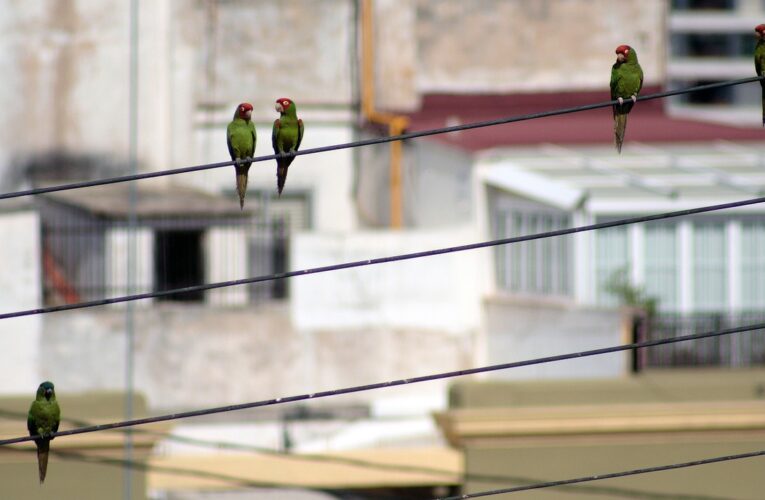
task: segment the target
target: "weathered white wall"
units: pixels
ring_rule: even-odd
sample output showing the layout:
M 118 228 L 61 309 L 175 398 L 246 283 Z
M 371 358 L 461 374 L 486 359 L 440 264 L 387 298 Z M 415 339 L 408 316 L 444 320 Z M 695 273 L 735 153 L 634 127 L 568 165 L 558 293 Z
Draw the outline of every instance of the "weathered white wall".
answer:
M 40 244 L 40 221 L 35 211 L 23 211 L 0 213 L 0 234 L 3 240 L 0 246 L 0 260 L 2 267 L 0 274 L 0 309 L 2 313 L 39 307 L 41 299 Z M 0 393 L 29 393 L 34 391 L 39 383 L 39 350 L 45 348 L 40 343 L 41 316 L 27 316 L 0 321 Z
M 297 156 L 289 168 L 285 191 L 310 191 L 312 229 L 319 231 L 349 231 L 357 228 L 357 215 L 351 194 L 353 187 L 353 152 L 349 148 L 320 154 Z M 233 207 L 239 205 L 235 193 L 235 170 L 232 166 L 191 174 L 178 181 L 197 188 L 214 192 L 229 191 Z M 351 126 L 312 122 L 306 119 L 304 136 L 301 149 L 324 146 L 353 141 L 354 135 Z M 245 207 L 255 206 L 256 198 L 250 191 L 255 189 L 268 190 L 276 197 L 276 161 L 253 163 L 249 170 L 248 195 L 245 200 Z M 197 132 L 199 145 L 208 141 L 211 146 L 209 156 L 201 156 L 203 161 L 217 162 L 228 157 L 225 135 L 225 124 L 213 129 L 201 129 Z M 272 122 L 264 123 L 258 121 L 256 125 L 257 135 L 256 156 L 273 154 L 271 139 Z M 279 115 L 272 110 L 272 119 Z M 298 112 L 300 116 L 300 106 L 298 102 Z
M 664 22 L 667 0 L 626 0 L 615 3 L 611 0 L 480 0 L 468 2 L 457 0 L 418 0 L 418 33 L 420 69 L 417 74 L 417 85 L 420 91 L 448 91 L 455 92 L 478 91 L 504 92 L 607 87 L 615 58 L 614 49 L 621 44 L 631 44 L 638 52 L 647 85 L 662 82 L 666 40 Z
M 480 293 L 476 271 L 484 252 L 465 252 L 299 277 L 292 279 L 292 317 L 298 329 L 311 331 L 327 329 L 364 328 L 417 328 L 458 335 L 468 335 L 475 332 L 480 322 Z M 300 234 L 294 239 L 291 269 L 300 269 L 414 252 L 473 242 L 478 238 L 470 228 L 456 228 L 442 231 L 370 231 L 347 234 Z
M 622 315 L 619 310 L 587 308 L 541 300 L 516 300 L 507 297 L 495 296 L 485 300 L 487 360 L 490 365 L 618 345 L 625 342 Z M 496 372 L 489 375 L 494 378 L 572 378 L 617 377 L 629 373 L 628 354 L 623 352 L 608 355 L 550 363 Z
M 278 97 L 291 97 L 298 103 L 349 104 L 352 92 L 351 57 L 355 47 L 353 36 L 353 0 L 292 0 L 276 2 L 239 1 L 217 2 L 217 39 L 215 71 L 217 97 L 227 102 L 240 96 L 249 96 L 272 104 Z M 209 100 L 210 96 L 205 94 L 199 100 Z

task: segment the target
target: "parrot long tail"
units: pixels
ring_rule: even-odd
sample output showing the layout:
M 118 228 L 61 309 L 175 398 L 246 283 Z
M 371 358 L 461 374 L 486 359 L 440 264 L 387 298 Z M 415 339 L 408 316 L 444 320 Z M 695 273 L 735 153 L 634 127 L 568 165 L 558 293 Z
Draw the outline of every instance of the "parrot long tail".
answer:
M 277 185 L 279 197 L 281 194 L 283 189 L 286 182 L 287 173 L 288 173 L 289 162 L 284 160 L 277 160 L 278 164 L 277 169 Z
M 37 441 L 37 453 L 39 474 L 39 478 L 40 484 L 43 484 L 46 476 L 49 453 L 50 441 L 46 439 Z
M 240 209 L 243 209 L 244 202 L 248 180 L 248 175 L 249 165 L 240 165 L 236 167 L 236 185 L 239 198 L 240 202 Z
M 614 113 L 614 135 L 616 148 L 618 153 L 621 153 L 622 146 L 625 134 L 626 129 L 627 115 L 626 113 Z

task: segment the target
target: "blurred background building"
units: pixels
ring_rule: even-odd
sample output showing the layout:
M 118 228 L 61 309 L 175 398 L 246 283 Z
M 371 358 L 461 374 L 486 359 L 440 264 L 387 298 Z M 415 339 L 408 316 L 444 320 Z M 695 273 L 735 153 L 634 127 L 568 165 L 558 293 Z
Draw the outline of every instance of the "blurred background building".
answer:
M 283 195 L 276 197 L 274 162 L 253 163 L 244 211 L 238 208 L 232 167 L 139 181 L 135 208 L 126 183 L 0 202 L 1 312 L 155 291 L 410 252 L 762 196 L 765 184 L 759 87 L 751 84 L 639 103 L 631 114 L 623 154 L 614 152 L 611 111 L 603 109 L 397 143 L 297 157 Z M 765 319 L 765 206 L 751 207 L 463 253 L 140 301 L 135 308 L 137 414 L 153 414 L 278 397 L 754 323 Z M 268 155 L 276 98 L 292 97 L 306 126 L 303 148 L 604 101 L 616 46 L 627 42 L 636 49 L 646 77 L 643 93 L 752 76 L 753 27 L 765 19 L 765 6 L 758 0 L 622 0 L 617 7 L 610 0 L 283 0 L 277 3 L 224 0 L 160 0 L 140 3 L 138 54 L 138 162 L 142 173 L 226 160 L 225 128 L 238 102 L 251 101 L 259 140 L 255 155 Z M 137 472 L 133 498 L 374 498 L 376 494 L 416 498 L 701 458 L 764 442 L 762 367 L 765 349 L 761 331 L 628 353 L 511 370 L 451 387 L 444 381 L 173 423 L 140 440 L 136 458 L 151 465 Z M 0 12 L 0 107 L 0 191 L 126 174 L 129 167 L 129 19 L 127 2 L 80 0 L 6 2 Z M 114 395 L 125 389 L 125 306 L 118 305 L 0 321 L 0 433 L 22 435 L 24 406 L 42 379 L 55 381 L 65 415 L 107 422 L 123 417 Z M 663 481 L 611 480 L 612 490 L 561 489 L 532 498 L 618 498 L 691 494 L 722 498 L 756 498 L 764 485 L 757 469 L 733 464 L 674 475 Z M 79 499 L 83 482 L 105 467 L 122 467 L 120 436 L 92 442 L 60 439 L 53 444 L 113 460 L 94 465 L 54 456 L 45 487 Z M 29 453 L 0 454 L 0 475 L 14 478 L 14 495 L 42 496 Z M 96 482 L 106 497 L 120 497 L 119 473 Z M 742 487 L 734 492 L 709 489 L 733 473 Z M 562 447 L 585 455 L 565 455 L 575 469 L 550 459 Z M 135 249 L 134 276 L 127 278 L 130 247 Z M 532 422 L 556 414 L 544 432 Z M 699 423 L 693 433 L 685 433 L 688 418 Z

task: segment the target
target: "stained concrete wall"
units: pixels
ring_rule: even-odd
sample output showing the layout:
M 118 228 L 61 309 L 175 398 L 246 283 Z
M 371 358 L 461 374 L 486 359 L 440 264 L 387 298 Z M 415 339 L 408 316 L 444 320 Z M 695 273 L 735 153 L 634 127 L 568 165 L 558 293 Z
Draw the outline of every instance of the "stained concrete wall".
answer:
M 3 239 L 0 249 L 0 260 L 2 267 L 0 274 L 0 309 L 3 313 L 39 307 L 41 299 L 40 242 L 40 221 L 36 212 L 28 210 L 19 210 L 0 214 L 0 233 Z M 41 320 L 40 315 L 0 320 L 0 393 L 27 393 L 34 390 L 39 383 L 39 340 Z
M 139 160 L 142 169 L 157 170 L 208 161 L 212 149 L 197 141 L 208 139 L 194 132 L 215 126 L 215 161 L 226 159 L 225 128 L 237 103 L 250 100 L 256 107 L 256 118 L 268 128 L 261 134 L 263 145 L 269 145 L 270 126 L 276 116 L 273 106 L 275 98 L 289 96 L 302 108 L 309 105 L 324 110 L 351 106 L 353 99 L 355 52 L 353 0 L 286 0 L 278 3 L 235 1 L 160 0 L 140 3 L 138 104 Z M 0 129 L 5 131 L 0 140 L 0 173 L 29 154 L 55 150 L 108 154 L 125 160 L 128 151 L 129 75 L 129 3 L 115 0 L 48 0 L 36 2 L 9 1 L 0 11 L 0 70 L 5 75 L 0 94 Z M 148 182 L 169 182 L 166 178 Z M 348 123 L 347 115 L 338 120 Z
M 431 330 L 384 327 L 335 329 L 309 332 L 293 328 L 285 308 L 272 305 L 245 308 L 213 309 L 197 305 L 158 304 L 151 308 L 136 310 L 136 390 L 145 394 L 151 411 L 206 407 L 291 395 L 470 367 L 469 342 Z M 125 316 L 123 311 L 102 308 L 44 316 L 40 355 L 40 377 L 54 380 L 59 390 L 69 392 L 103 389 L 121 390 L 124 386 Z M 431 397 L 445 393 L 445 384 L 433 383 L 382 391 L 376 391 L 318 401 L 317 404 L 343 405 L 362 404 L 394 397 Z
M 402 177 L 404 223 L 407 228 L 440 228 L 471 223 L 473 212 L 473 197 L 471 191 L 471 178 L 473 167 L 473 156 L 461 150 L 427 141 L 411 141 L 405 143 L 403 150 Z M 359 222 L 369 227 L 388 227 L 390 222 L 390 169 L 388 144 L 364 148 L 358 152 L 360 159 L 356 179 L 356 206 L 359 213 Z
M 668 4 L 667 0 L 626 0 L 615 3 L 610 0 L 476 0 L 468 2 L 461 0 L 408 0 L 399 2 L 380 2 L 376 24 L 377 40 L 377 76 L 378 100 L 381 106 L 390 109 L 411 110 L 417 108 L 420 94 L 439 92 L 459 93 L 472 92 L 494 93 L 606 88 L 615 57 L 614 50 L 620 44 L 631 44 L 639 53 L 647 84 L 661 83 L 664 78 L 665 48 L 667 44 L 665 21 Z
M 5 76 L 0 93 L 0 104 L 5 111 L 0 119 L 0 129 L 4 130 L 0 143 L 0 149 L 8 151 L 8 159 L 55 149 L 126 156 L 128 147 L 129 59 L 129 24 L 128 6 L 125 2 L 81 0 L 49 0 L 38 2 L 5 2 L 6 6 L 0 10 L 0 28 L 4 34 L 0 42 L 0 69 Z M 169 62 L 171 1 L 141 2 L 140 28 L 140 58 L 139 155 L 142 161 L 156 168 L 168 159 L 172 125 L 188 122 L 190 117 L 188 102 L 173 109 L 171 96 L 182 90 L 173 88 L 170 76 L 174 68 Z

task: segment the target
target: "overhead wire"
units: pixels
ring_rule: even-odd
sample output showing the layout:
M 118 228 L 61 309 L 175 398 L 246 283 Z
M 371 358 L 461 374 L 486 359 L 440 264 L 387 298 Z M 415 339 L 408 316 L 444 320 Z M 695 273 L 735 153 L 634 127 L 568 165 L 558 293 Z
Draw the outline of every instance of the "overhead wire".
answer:
M 322 453 L 308 453 L 281 451 L 271 448 L 243 443 L 198 438 L 179 434 L 172 432 L 149 429 L 133 429 L 134 434 L 153 436 L 179 443 L 219 450 L 231 450 L 250 453 L 254 455 L 266 455 L 292 461 L 349 466 L 380 471 L 420 475 L 424 474 L 462 481 L 475 481 L 499 483 L 530 484 L 540 482 L 538 478 L 513 475 L 485 474 L 470 472 L 461 472 L 428 466 L 387 463 L 366 459 Z M 565 490 L 604 495 L 618 495 L 624 497 L 633 497 L 645 500 L 725 500 L 717 497 L 692 495 L 652 493 L 623 487 L 574 485 L 560 487 Z M 135 461 L 135 468 L 171 474 L 176 474 L 175 467 L 169 469 L 142 461 Z M 27 419 L 27 414 L 0 408 L 0 416 L 23 420 Z M 60 421 L 79 426 L 91 426 L 92 422 L 80 419 L 63 417 Z M 239 485 L 248 479 L 224 476 L 217 479 Z M 110 459 L 105 465 L 122 465 L 125 459 Z M 183 468 L 179 475 L 193 475 L 197 470 Z M 98 461 L 103 457 L 99 455 L 87 455 L 94 461 Z M 0 450 L 18 450 L 18 448 L 0 447 Z M 125 429 L 113 429 L 112 432 L 125 432 Z M 290 487 L 287 483 L 279 487 Z M 265 483 L 259 486 L 271 486 Z
M 529 366 L 619 352 L 635 349 L 728 335 L 765 329 L 765 322 L 721 330 L 680 336 L 674 338 L 650 340 L 602 348 L 505 363 L 388 381 L 285 397 L 189 411 L 128 420 L 60 431 L 48 435 L 45 437 L 58 437 L 111 430 L 168 421 L 277 405 L 343 395 L 412 384 Z M 30 441 L 42 436 L 23 436 L 0 440 L 0 446 Z
M 594 475 L 563 480 L 551 481 L 541 483 L 505 488 L 484 491 L 453 496 L 441 497 L 435 500 L 461 500 L 527 491 L 581 483 L 606 480 L 635 475 L 686 468 L 743 459 L 765 456 L 765 450 L 750 452 L 709 458 L 679 463 L 642 468 L 613 473 Z
M 627 218 L 521 236 L 495 239 L 476 243 L 364 260 L 265 275 L 260 276 L 157 291 L 148 292 L 75 303 L 57 305 L 17 311 L 0 314 L 0 320 L 19 317 L 95 307 L 100 306 L 168 296 L 183 293 L 204 291 L 234 286 L 264 282 L 341 270 L 428 257 L 535 240 L 652 221 L 692 215 L 764 203 L 765 197 L 756 198 L 669 212 Z
M 309 269 L 149 293 L 7 313 L 0 315 L 2 319 L 132 301 L 192 291 L 200 291 L 298 276 L 437 255 L 564 235 L 605 228 L 695 214 L 765 202 L 764 197 L 736 202 L 626 219 L 518 237 L 493 240 L 479 243 Z M 53 437 L 130 427 L 149 423 L 297 401 L 432 380 L 575 358 L 754 330 L 765 328 L 765 324 L 720 331 L 637 343 L 538 359 L 400 380 L 272 400 L 235 405 L 93 426 L 54 433 Z M 372 145 L 523 121 L 613 106 L 617 100 L 604 102 L 421 131 L 308 149 L 288 154 L 285 156 L 299 156 Z M 218 168 L 239 163 L 245 160 L 234 160 L 189 167 L 17 191 L 0 195 L 0 200 L 117 183 Z M 513 488 L 447 498 L 468 498 L 569 484 L 679 468 L 763 455 L 763 451 L 629 471 L 620 473 L 521 486 Z M 637 100 L 648 100 L 736 85 L 762 80 L 763 76 L 709 84 L 640 96 Z M 4 445 L 32 440 L 34 436 L 0 441 L 0 445 Z M 282 155 L 267 155 L 246 160 L 256 163 L 274 159 Z
M 601 102 L 482 121 L 406 133 L 306 149 L 298 151 L 204 164 L 167 170 L 150 172 L 36 188 L 0 194 L 0 200 L 69 190 L 120 183 L 220 168 L 241 163 L 253 163 L 274 160 L 281 157 L 300 156 L 407 140 L 436 135 L 507 124 L 609 107 L 619 103 L 617 99 Z M 700 85 L 639 96 L 636 101 L 645 101 L 690 93 L 734 86 L 764 80 L 763 76 L 752 77 Z

